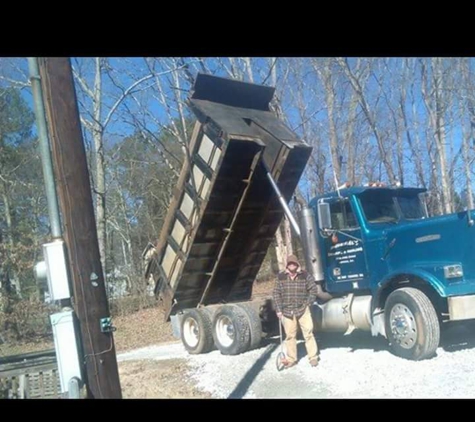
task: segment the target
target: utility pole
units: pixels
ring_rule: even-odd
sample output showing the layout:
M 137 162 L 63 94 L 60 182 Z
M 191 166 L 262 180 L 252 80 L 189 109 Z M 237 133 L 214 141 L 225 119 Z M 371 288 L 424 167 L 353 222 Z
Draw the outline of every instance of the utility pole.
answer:
M 38 62 L 52 148 L 53 161 L 65 231 L 64 235 L 73 289 L 72 303 L 79 322 L 82 349 L 86 371 L 87 398 L 122 398 L 116 356 L 103 273 L 100 257 L 89 175 L 71 64 L 69 58 L 39 58 Z

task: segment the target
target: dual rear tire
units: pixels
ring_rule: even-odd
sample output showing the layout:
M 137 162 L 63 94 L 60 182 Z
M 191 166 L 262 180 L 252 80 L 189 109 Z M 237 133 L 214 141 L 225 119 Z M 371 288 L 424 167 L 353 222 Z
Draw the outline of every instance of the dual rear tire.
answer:
M 258 347 L 261 341 L 262 335 L 261 322 L 257 310 L 250 304 L 245 303 L 241 304 L 220 306 L 214 313 L 211 308 L 192 309 L 185 311 L 184 315 L 181 322 L 181 339 L 187 351 L 191 354 L 198 354 L 210 352 L 215 346 L 223 355 L 237 355 Z

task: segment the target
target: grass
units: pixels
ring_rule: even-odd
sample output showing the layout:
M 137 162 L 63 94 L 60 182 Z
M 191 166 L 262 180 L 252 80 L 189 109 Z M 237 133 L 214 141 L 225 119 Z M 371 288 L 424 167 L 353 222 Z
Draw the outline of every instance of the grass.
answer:
M 148 398 L 210 398 L 210 394 L 198 390 L 194 385 L 186 376 L 188 369 L 185 359 L 173 359 L 165 361 L 128 361 L 119 363 L 119 372 L 123 398 L 130 398 L 134 399 L 141 398 L 147 399 Z

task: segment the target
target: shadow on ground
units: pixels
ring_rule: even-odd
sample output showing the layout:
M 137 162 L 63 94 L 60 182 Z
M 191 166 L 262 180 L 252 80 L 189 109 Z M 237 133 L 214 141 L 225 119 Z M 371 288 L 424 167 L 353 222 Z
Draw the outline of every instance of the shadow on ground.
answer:
M 350 353 L 358 350 L 389 351 L 389 346 L 387 341 L 383 336 L 373 337 L 369 332 L 356 331 L 346 336 L 340 333 L 318 333 L 316 337 L 319 349 L 323 350 L 335 348 L 350 348 Z M 475 321 L 469 321 L 471 322 L 447 323 L 442 327 L 440 346 L 447 352 L 454 352 L 462 350 L 475 348 Z M 275 350 L 280 348 L 280 342 L 279 337 L 273 337 L 264 340 L 261 346 L 263 353 L 246 373 L 240 382 L 229 396 L 229 398 L 242 398 L 248 392 L 249 388 L 270 358 L 272 354 Z M 302 359 L 306 357 L 305 345 L 300 334 L 298 340 L 298 360 Z
M 457 322 L 445 323 L 442 329 L 440 346 L 447 352 L 454 352 L 462 350 L 471 349 L 475 348 L 475 321 L 468 321 L 466 322 Z
M 317 342 L 321 350 L 339 347 L 351 348 L 351 352 L 358 350 L 368 350 L 380 351 L 389 350 L 389 345 L 386 339 L 382 336 L 374 337 L 368 332 L 356 331 L 351 334 L 346 336 L 336 333 L 322 333 L 317 335 Z M 472 321 L 468 322 L 445 323 L 441 330 L 441 334 L 440 347 L 447 352 L 454 352 L 462 350 L 475 348 L 475 322 Z
M 358 350 L 389 351 L 390 349 L 388 342 L 385 338 L 381 336 L 373 337 L 370 333 L 357 330 L 346 336 L 341 333 L 317 333 L 316 338 L 319 349 L 322 350 L 336 348 L 350 348 L 350 353 Z M 454 352 L 462 350 L 475 348 L 475 321 L 468 321 L 466 322 L 458 322 L 446 323 L 442 326 L 441 333 L 440 347 L 447 352 Z M 299 333 L 298 354 L 299 359 L 306 356 L 305 346 Z M 279 345 L 279 338 L 267 340 Z
M 264 352 L 262 354 L 251 367 L 246 373 L 238 384 L 228 397 L 234 399 L 243 398 L 250 386 L 253 382 L 257 376 L 262 370 L 264 366 L 270 358 L 273 352 L 279 344 L 271 341 L 266 344 Z
M 388 350 L 389 346 L 385 338 L 381 336 L 373 337 L 370 333 L 361 331 L 355 331 L 347 336 L 340 333 L 323 333 L 317 335 L 317 342 L 320 350 L 335 348 L 350 348 L 350 352 L 353 352 L 357 350 L 368 350 L 381 351 Z

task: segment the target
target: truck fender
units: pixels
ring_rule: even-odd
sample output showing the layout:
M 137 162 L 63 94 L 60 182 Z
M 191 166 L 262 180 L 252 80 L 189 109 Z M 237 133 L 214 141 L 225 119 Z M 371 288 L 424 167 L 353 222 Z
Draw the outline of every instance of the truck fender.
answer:
M 408 269 L 400 269 L 389 274 L 380 281 L 372 295 L 371 310 L 371 320 L 372 326 L 371 330 L 374 337 L 379 334 L 386 336 L 384 326 L 384 305 L 380 302 L 384 292 L 391 283 L 396 280 L 402 284 L 400 285 L 411 285 L 411 283 L 403 283 L 409 279 L 416 279 L 421 281 L 431 287 L 440 297 L 445 297 L 443 285 L 439 279 L 424 269 L 406 268 Z

